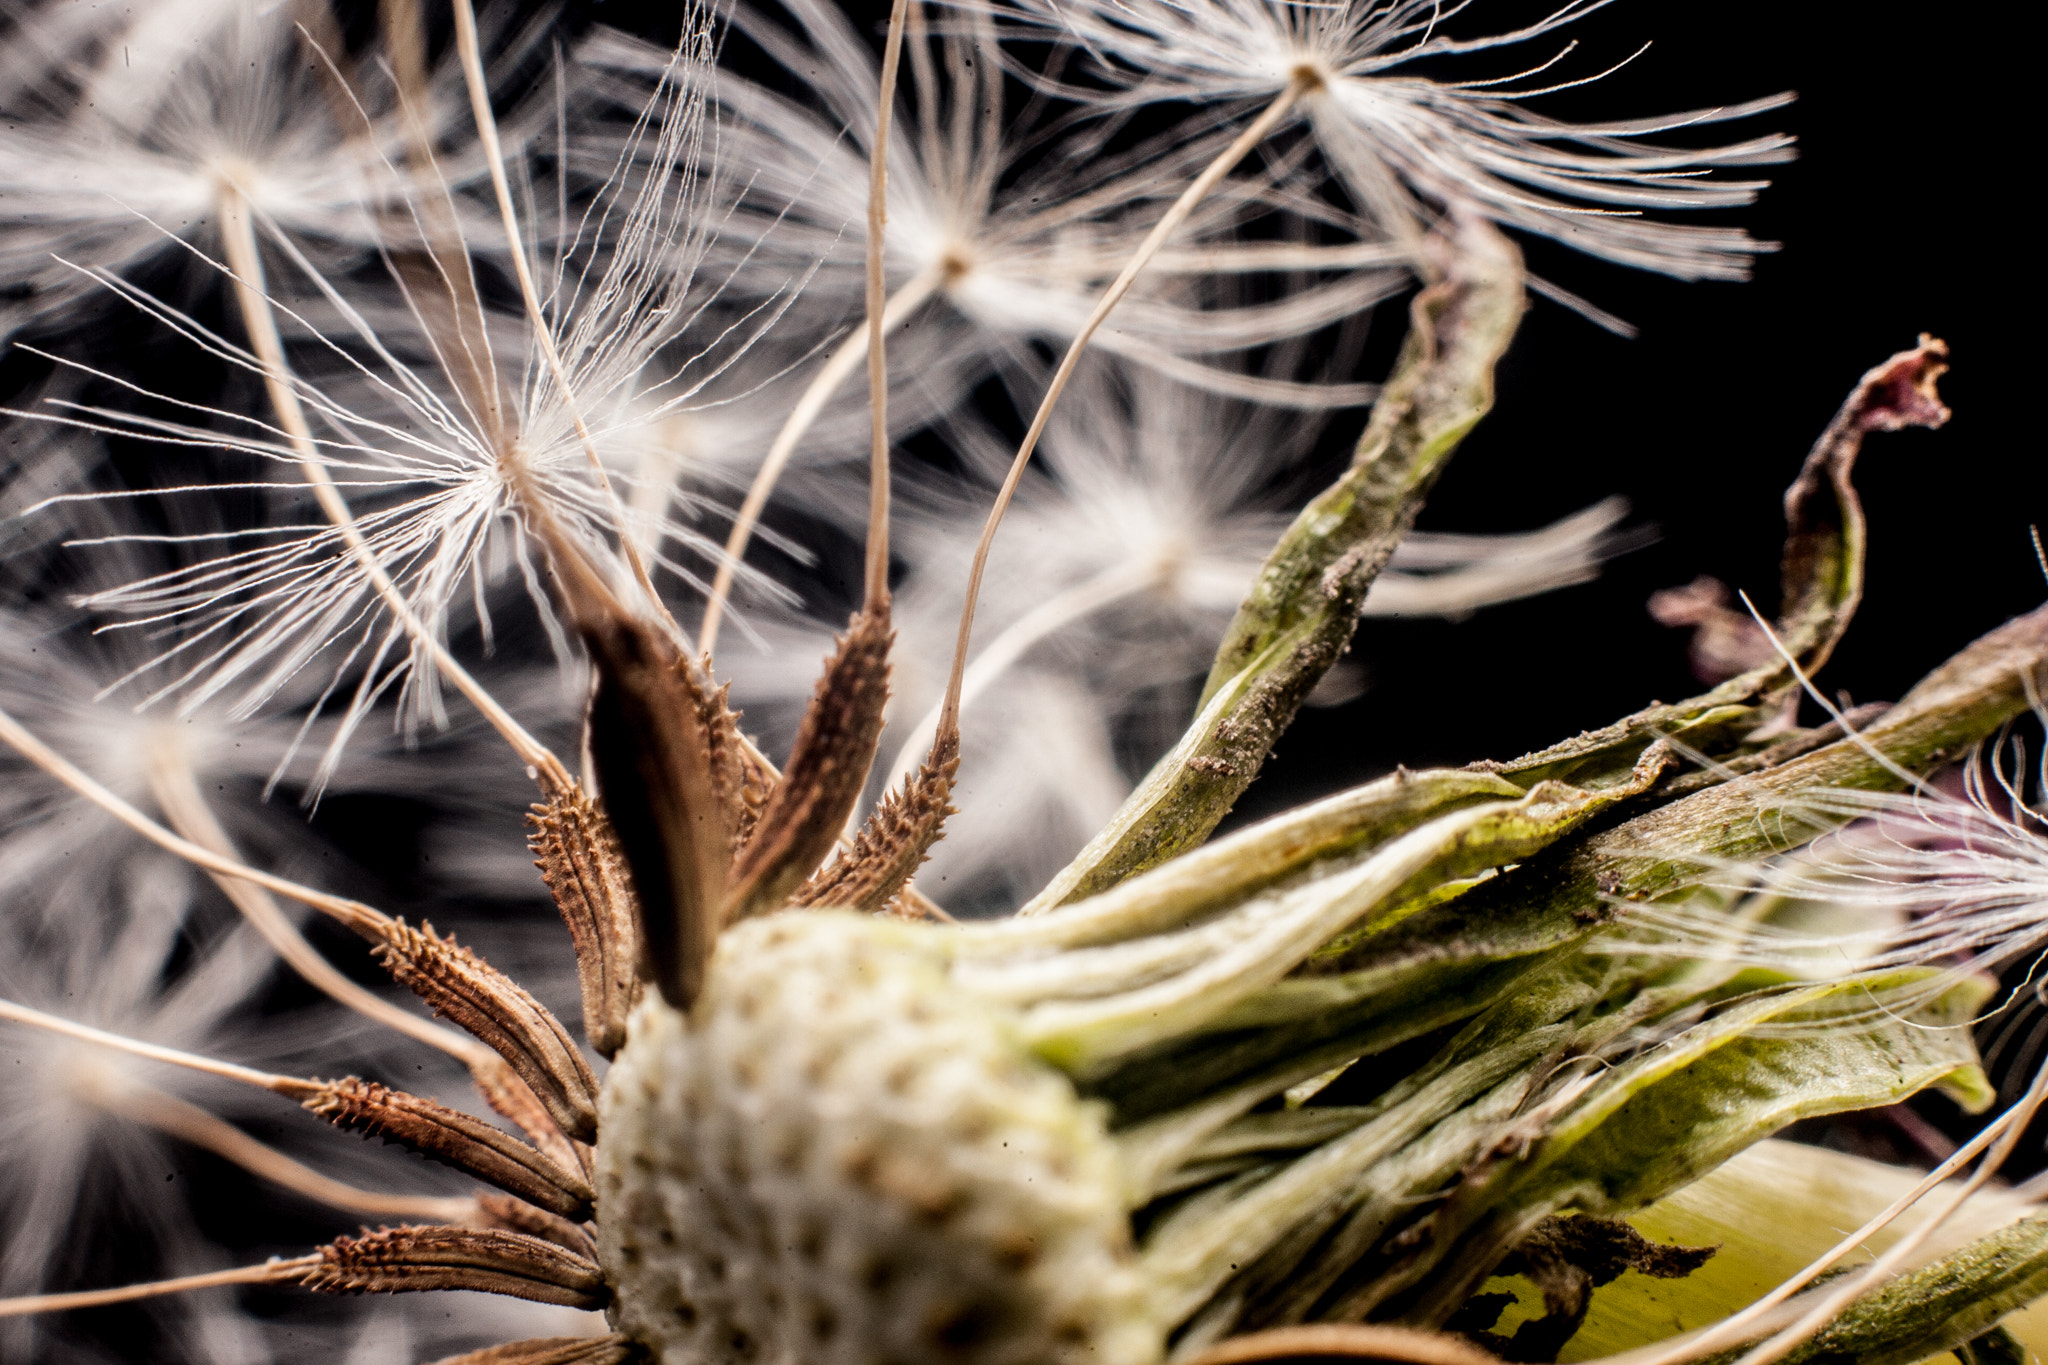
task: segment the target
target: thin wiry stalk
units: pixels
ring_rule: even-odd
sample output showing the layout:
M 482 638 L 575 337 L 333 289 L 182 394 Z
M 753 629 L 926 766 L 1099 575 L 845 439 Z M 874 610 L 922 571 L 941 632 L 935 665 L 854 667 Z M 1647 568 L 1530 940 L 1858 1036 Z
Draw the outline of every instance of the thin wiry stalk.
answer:
M 797 447 L 837 390 L 868 352 L 873 328 L 864 327 L 854 330 L 829 357 L 798 398 L 772 442 L 735 516 L 711 585 L 699 633 L 699 646 L 707 654 L 713 653 L 739 564 L 774 490 Z M 941 282 L 934 272 L 915 277 L 890 297 L 882 312 L 882 331 L 893 330 L 928 301 Z
M 5 712 L 0 710 L 0 738 L 34 764 L 153 843 L 208 872 L 249 883 L 318 909 L 360 933 L 383 923 L 382 914 L 363 904 L 260 871 L 184 838 L 163 827 L 93 779 L 35 737 Z
M 1257 1365 L 1306 1358 L 1355 1358 L 1371 1361 L 1399 1361 L 1417 1365 L 1492 1365 L 1496 1358 L 1455 1338 L 1384 1325 L 1321 1324 L 1278 1329 L 1234 1338 L 1192 1356 L 1185 1365 Z
M 869 520 L 864 578 L 864 612 L 886 611 L 889 594 L 889 535 L 890 459 L 887 409 L 888 373 L 885 349 L 887 290 L 883 261 L 887 215 L 887 153 L 909 0 L 894 0 L 886 34 L 871 167 L 867 216 L 866 287 L 868 381 L 871 424 Z
M 122 1094 L 108 1097 L 101 1103 L 111 1112 L 149 1126 L 167 1135 L 210 1151 L 258 1177 L 335 1209 L 369 1216 L 452 1223 L 472 1222 L 480 1213 L 476 1200 L 461 1196 L 403 1195 L 360 1189 L 298 1162 L 197 1106 L 155 1089 L 138 1087 Z
M 994 535 L 1057 401 L 1092 336 L 1131 287 L 1150 259 L 1209 192 L 1282 122 L 1296 102 L 1315 87 L 1317 77 L 1306 71 L 1296 73 L 1266 109 L 1185 189 L 1105 291 L 1070 344 L 1043 397 L 990 512 L 968 574 L 965 600 L 939 725 L 939 733 L 956 730 L 976 602 Z
M 318 1266 L 323 1258 L 317 1253 L 295 1258 L 141 1284 L 108 1289 L 25 1296 L 0 1300 L 0 1318 L 63 1312 L 121 1304 L 156 1297 L 234 1285 L 281 1284 L 296 1283 L 306 1271 Z
M 0 998 L 0 1018 L 154 1061 L 247 1085 L 300 1100 L 312 1096 L 319 1088 L 308 1082 L 117 1035 Z

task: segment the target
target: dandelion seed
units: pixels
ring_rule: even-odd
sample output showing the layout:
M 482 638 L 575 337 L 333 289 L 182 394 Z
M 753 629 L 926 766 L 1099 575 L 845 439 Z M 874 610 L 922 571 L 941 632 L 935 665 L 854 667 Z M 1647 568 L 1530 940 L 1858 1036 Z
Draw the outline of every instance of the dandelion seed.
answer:
M 2017 739 L 2004 746 L 1981 749 L 1963 766 L 1960 795 L 1930 784 L 1906 794 L 1839 789 L 1813 794 L 1788 813 L 1781 836 L 1797 850 L 1757 866 L 1708 867 L 1700 875 L 1700 886 L 1735 904 L 1729 911 L 1695 915 L 1682 905 L 1630 907 L 1627 919 L 1649 936 L 1669 936 L 1654 952 L 1724 955 L 1728 960 L 1814 979 L 1898 967 L 1925 966 L 1939 970 L 1928 990 L 1957 975 L 1997 970 L 2032 959 L 2048 942 L 2048 836 L 2039 813 L 2023 799 L 2026 759 Z
M 1003 59 L 987 27 L 931 41 L 914 34 L 908 71 L 915 85 L 898 118 L 907 132 L 892 145 L 884 258 L 890 284 L 889 325 L 909 332 L 913 350 L 948 357 L 943 373 L 921 365 L 907 395 L 915 412 L 933 414 L 955 407 L 991 369 L 1012 374 L 1031 367 L 1034 342 L 1066 342 L 1084 327 L 1097 295 L 1154 225 L 1153 203 L 1171 199 L 1229 138 L 1193 138 L 1117 157 L 1095 156 L 1088 145 L 1033 147 L 1030 133 L 1002 127 Z M 802 39 L 763 14 L 741 9 L 735 23 L 779 63 L 803 74 L 825 107 L 823 116 L 760 87 L 728 80 L 720 96 L 736 117 L 727 134 L 731 165 L 746 175 L 724 238 L 740 259 L 734 287 L 773 290 L 794 261 L 817 262 L 804 313 L 828 325 L 853 312 L 862 295 L 860 224 L 866 202 L 867 140 L 875 123 L 875 60 L 836 10 L 805 0 L 789 8 Z M 1254 376 L 1212 358 L 1280 342 L 1361 314 L 1398 285 L 1380 257 L 1319 246 L 1241 246 L 1230 239 L 1240 221 L 1268 210 L 1263 189 L 1251 183 L 1239 198 L 1218 195 L 1196 211 L 1182 234 L 1189 246 L 1167 266 L 1188 280 L 1234 270 L 1333 273 L 1271 302 L 1234 306 L 1152 290 L 1128 301 L 1098 345 L 1192 386 L 1311 409 L 1368 402 L 1371 386 Z M 775 482 L 814 418 L 865 355 L 866 336 L 856 329 L 813 373 L 811 389 L 772 448 L 726 548 L 736 562 Z M 703 632 L 714 643 L 725 589 L 720 586 Z M 605 60 L 636 65 L 632 49 L 606 51 Z
M 1447 32 L 1465 6 L 1418 0 L 1328 4 L 1291 0 L 1010 0 L 998 7 L 1029 34 L 1074 43 L 1089 56 L 1103 89 L 1060 85 L 1060 92 L 1114 110 L 1164 100 L 1235 103 L 1267 100 L 1305 72 L 1315 85 L 1300 106 L 1330 169 L 1390 240 L 1411 243 L 1451 203 L 1470 203 L 1503 226 L 1544 236 L 1605 259 L 1686 279 L 1744 279 L 1755 254 L 1772 249 L 1738 229 L 1665 223 L 1644 214 L 1735 207 L 1752 201 L 1764 181 L 1708 179 L 1714 171 L 1780 163 L 1791 158 L 1791 139 L 1775 134 L 1710 148 L 1668 147 L 1646 138 L 1738 120 L 1787 104 L 1785 95 L 1653 118 L 1572 124 L 1534 114 L 1518 102 L 1586 82 L 1551 73 L 1570 47 L 1517 73 L 1453 81 L 1407 72 L 1410 65 L 1508 49 L 1549 37 L 1600 6 L 1599 0 L 1572 0 L 1533 24 L 1492 36 L 1457 38 Z
M 330 777 L 346 738 L 394 687 L 408 725 L 442 722 L 436 664 L 464 600 L 489 639 L 487 561 L 509 560 L 544 619 L 552 613 L 522 517 L 544 515 L 589 562 L 617 574 L 637 552 L 595 452 L 636 447 L 657 424 L 689 412 L 707 385 L 746 352 L 773 315 L 757 311 L 686 349 L 675 373 L 647 374 L 707 317 L 709 294 L 689 268 L 705 134 L 706 33 L 695 26 L 638 132 L 659 172 L 630 185 L 617 178 L 599 188 L 571 249 L 555 261 L 545 305 L 560 372 L 527 346 L 476 356 L 496 330 L 484 314 L 455 326 L 434 276 L 398 281 L 414 323 L 410 337 L 383 334 L 276 221 L 256 222 L 312 301 L 303 312 L 275 296 L 262 305 L 312 332 L 312 358 L 343 377 L 338 384 L 280 375 L 254 351 L 206 329 L 102 269 L 94 277 L 231 366 L 280 383 L 311 424 L 303 437 L 270 420 L 207 405 L 180 404 L 199 421 L 164 421 L 101 405 L 74 411 L 60 421 L 239 456 L 254 464 L 326 479 L 350 506 L 249 531 L 246 546 L 95 595 L 89 603 L 152 629 L 176 622 L 181 643 L 158 657 L 150 701 L 175 691 L 186 711 L 220 696 L 237 716 L 252 715 L 302 672 L 322 673 L 341 715 L 318 778 Z M 715 557 L 715 545 L 662 507 L 655 561 L 694 582 L 673 541 Z M 417 210 L 413 239 L 394 254 L 436 250 L 431 200 Z M 391 620 L 390 597 L 404 602 L 400 620 Z

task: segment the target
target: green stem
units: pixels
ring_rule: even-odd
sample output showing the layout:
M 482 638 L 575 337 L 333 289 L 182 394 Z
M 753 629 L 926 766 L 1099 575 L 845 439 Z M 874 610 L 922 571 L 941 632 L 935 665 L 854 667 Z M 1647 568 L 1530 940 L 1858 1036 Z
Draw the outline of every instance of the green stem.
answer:
M 2048 1292 L 2048 1213 L 2017 1221 L 1910 1275 L 1902 1276 L 1856 1301 L 1823 1330 L 1784 1359 L 1784 1365 L 1909 1365 L 1991 1336 L 1999 1319 Z M 1712 1357 L 1702 1365 L 1726 1365 L 1741 1358 L 1746 1347 Z
M 1346 473 L 1303 511 L 1273 551 L 1219 648 L 1197 719 L 1179 745 L 1159 763 L 1105 829 L 1028 907 L 1027 915 L 1097 893 L 1203 842 L 1255 777 L 1272 746 L 1315 684 L 1349 645 L 1367 591 L 1410 527 L 1435 479 L 1461 440 L 1492 406 L 1494 367 L 1513 336 L 1524 306 L 1520 259 L 1512 245 L 1480 221 L 1460 221 L 1446 249 L 1445 278 L 1416 297 L 1407 343 Z

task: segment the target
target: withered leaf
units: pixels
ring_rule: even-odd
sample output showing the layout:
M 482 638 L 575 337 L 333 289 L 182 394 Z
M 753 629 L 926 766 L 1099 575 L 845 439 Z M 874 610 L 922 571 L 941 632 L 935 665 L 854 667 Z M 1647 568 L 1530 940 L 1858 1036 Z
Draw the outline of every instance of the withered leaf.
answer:
M 1898 353 L 1864 375 L 1813 447 L 1784 500 L 1787 529 L 1781 567 L 1783 586 L 1779 633 L 1810 675 L 1825 663 L 1861 602 L 1867 537 L 1866 516 L 1851 479 L 1866 433 L 1915 427 L 1938 428 L 1952 415 L 1937 397 L 1936 383 L 1948 371 L 1946 343 L 1923 334 L 1914 350 Z
M 888 653 L 894 634 L 885 608 L 855 613 L 816 688 L 782 778 L 733 867 L 727 887 L 724 917 L 728 922 L 781 908 L 830 854 L 866 782 L 879 741 L 887 695 Z
M 1897 354 L 1865 374 L 1813 447 L 1785 496 L 1787 531 L 1781 562 L 1782 601 L 1775 629 L 1779 645 L 1810 677 L 1827 659 L 1847 629 L 1861 601 L 1867 544 L 1866 518 L 1851 475 L 1868 432 L 1940 426 L 1949 416 L 1934 390 L 1946 367 L 1947 346 L 1925 335 L 1914 350 Z M 1713 737 L 1697 732 L 1686 736 L 1687 744 L 1717 758 L 1779 709 L 1772 703 L 1797 683 L 1775 646 L 1768 659 L 1697 696 L 1676 704 L 1657 703 L 1619 721 L 1506 763 L 1473 765 L 1525 784 L 1550 777 L 1592 787 L 1623 768 L 1654 736 L 1680 734 L 1719 715 Z
M 494 1293 L 581 1309 L 601 1309 L 609 1300 L 609 1292 L 597 1262 L 541 1239 L 509 1231 L 437 1225 L 384 1228 L 360 1237 L 341 1237 L 319 1250 L 321 1261 L 301 1272 L 300 1283 L 317 1292 L 341 1294 L 464 1290 Z

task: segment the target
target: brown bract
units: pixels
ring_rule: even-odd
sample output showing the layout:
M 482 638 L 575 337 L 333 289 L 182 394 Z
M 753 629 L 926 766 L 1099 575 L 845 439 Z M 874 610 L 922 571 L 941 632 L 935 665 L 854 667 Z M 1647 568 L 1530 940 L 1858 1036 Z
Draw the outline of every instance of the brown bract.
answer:
M 301 1101 L 306 1109 L 338 1126 L 396 1142 L 490 1184 L 556 1216 L 580 1221 L 592 1217 L 594 1193 L 580 1172 L 563 1169 L 538 1150 L 490 1124 L 434 1101 L 350 1076 L 339 1081 L 315 1083 L 316 1090 Z
M 906 779 L 902 789 L 888 793 L 849 844 L 797 891 L 792 902 L 795 907 L 833 906 L 873 912 L 890 906 L 925 859 L 954 808 L 948 803 L 960 760 L 958 728 L 943 731 L 917 772 Z
M 880 608 L 856 612 L 824 671 L 805 714 L 783 777 L 734 865 L 727 885 L 723 918 L 726 923 L 782 908 L 831 852 L 866 783 L 879 742 L 887 696 L 888 654 L 894 635 L 885 598 Z
M 429 924 L 417 929 L 396 918 L 387 925 L 375 952 L 394 978 L 499 1054 L 533 1092 L 555 1124 L 571 1137 L 586 1142 L 595 1138 L 597 1082 L 577 1045 L 558 1020 L 524 989 L 469 950 L 437 935 Z
M 549 1242 L 516 1232 L 446 1226 L 407 1226 L 381 1229 L 360 1237 L 342 1237 L 320 1249 L 318 1263 L 298 1272 L 299 1283 L 317 1292 L 341 1294 L 465 1290 L 497 1293 L 533 1301 L 583 1309 L 602 1308 L 610 1297 L 597 1262 Z
M 636 933 L 637 906 L 623 848 L 609 819 L 577 784 L 571 784 L 530 809 L 528 847 L 569 932 L 576 957 L 586 1037 L 603 1056 L 610 1057 L 624 1043 L 626 1017 L 638 993 Z

